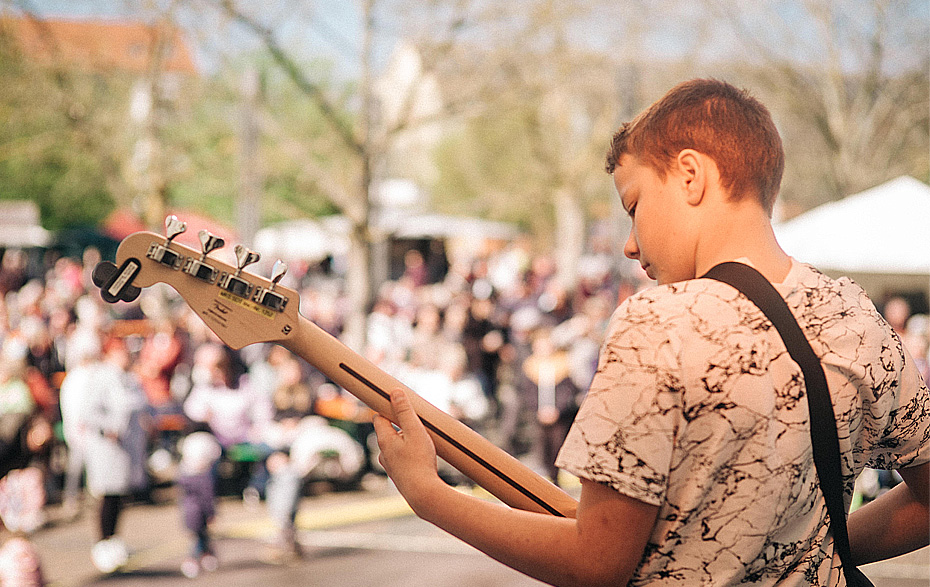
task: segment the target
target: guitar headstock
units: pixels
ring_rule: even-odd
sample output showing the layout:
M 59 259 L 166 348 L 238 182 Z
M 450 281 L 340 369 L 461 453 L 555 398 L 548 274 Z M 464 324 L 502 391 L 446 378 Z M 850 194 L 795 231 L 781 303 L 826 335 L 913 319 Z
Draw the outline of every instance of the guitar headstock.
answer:
M 150 232 L 137 232 L 126 237 L 118 247 L 115 264 L 105 261 L 95 268 L 93 278 L 104 300 L 110 302 L 135 300 L 142 289 L 162 282 L 175 289 L 191 308 L 226 345 L 238 349 L 253 343 L 282 341 L 290 336 L 298 326 L 298 292 L 278 284 L 287 269 L 279 260 L 275 264 L 270 279 L 244 272 L 245 267 L 260 260 L 259 254 L 240 245 L 235 246 L 237 266 L 232 266 L 208 255 L 225 245 L 224 241 L 204 230 L 199 232 L 202 250 L 198 251 L 172 240 L 186 230 L 186 224 L 170 215 L 166 220 L 166 237 Z

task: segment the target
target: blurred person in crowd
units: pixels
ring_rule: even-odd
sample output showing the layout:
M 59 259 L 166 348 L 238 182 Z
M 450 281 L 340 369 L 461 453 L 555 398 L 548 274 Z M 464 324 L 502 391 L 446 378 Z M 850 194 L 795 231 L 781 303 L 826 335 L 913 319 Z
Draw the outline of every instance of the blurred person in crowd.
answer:
M 486 288 L 471 299 L 462 332 L 461 342 L 468 356 L 468 370 L 477 377 L 487 398 L 496 402 L 495 377 L 500 358 L 498 353 L 505 342 L 502 330 L 495 320 L 495 302 L 489 281 L 482 281 Z
M 409 280 L 411 287 L 418 288 L 426 285 L 429 279 L 429 270 L 422 254 L 419 250 L 411 249 L 404 254 L 404 269 L 402 277 Z
M 603 341 L 603 332 L 613 308 L 605 294 L 599 292 L 585 299 L 581 305 L 581 310 L 569 319 L 554 327 L 552 335 L 557 345 L 568 350 L 572 381 L 579 390 L 587 390 L 596 371 L 600 347 Z
M 45 293 L 45 287 L 39 279 L 31 279 L 18 290 L 10 293 L 10 297 L 13 300 L 10 307 L 16 311 L 10 314 L 11 323 L 11 327 L 18 330 L 24 318 L 29 318 L 44 319 L 44 312 L 43 305 Z
M 49 421 L 54 418 L 58 408 L 58 391 L 56 383 L 63 372 L 64 368 L 51 336 L 46 319 L 32 318 L 24 319 L 21 324 L 21 331 L 28 346 L 26 357 L 26 380 L 34 399 Z
M 579 389 L 571 378 L 572 371 L 568 353 L 563 349 L 557 347 L 552 338 L 552 329 L 544 325 L 532 333 L 532 352 L 523 364 L 525 405 L 536 415 L 536 452 L 548 478 L 554 483 L 558 483 L 558 469 L 555 464 L 557 454 L 564 441 L 570 427 L 578 410 Z
M 48 287 L 47 298 L 53 303 L 72 303 L 86 291 L 83 275 L 83 266 L 76 260 L 69 257 L 62 257 L 54 261 L 50 270 L 46 272 L 45 280 Z
M 154 321 L 152 332 L 146 336 L 135 365 L 149 404 L 159 416 L 179 414 L 181 410 L 179 403 L 172 395 L 171 384 L 173 375 L 184 357 L 185 349 L 184 340 L 175 321 L 170 318 L 163 318 Z
M 919 371 L 925 382 L 930 381 L 930 317 L 926 314 L 915 314 L 910 317 L 906 323 L 905 332 L 902 338 L 903 343 L 914 358 L 916 364 Z
M 7 249 L 3 253 L 0 263 L 0 297 L 5 297 L 11 292 L 15 292 L 21 289 L 28 280 L 28 266 L 26 253 L 21 249 Z
M 93 336 L 99 336 L 108 329 L 109 317 L 98 294 L 96 300 L 93 295 L 89 294 L 81 297 L 76 301 L 73 310 L 75 316 L 73 327 L 68 329 L 64 352 L 64 366 L 67 370 L 81 362 L 81 358 L 71 356 L 72 343 L 70 339 L 83 337 L 88 333 Z M 78 350 L 77 354 L 82 355 L 82 351 Z
M 418 308 L 412 334 L 409 359 L 411 363 L 429 369 L 434 369 L 438 367 L 438 362 L 446 342 L 441 332 L 442 322 L 442 313 L 439 307 L 432 303 L 425 303 Z
M 302 554 L 296 539 L 295 519 L 305 478 L 328 456 L 335 457 L 339 471 L 328 468 L 322 473 L 332 481 L 345 481 L 352 478 L 360 472 L 364 463 L 364 453 L 360 445 L 345 432 L 329 425 L 326 420 L 314 415 L 315 392 L 308 383 L 299 360 L 281 347 L 275 347 L 272 356 L 277 376 L 276 386 L 272 398 L 273 414 L 263 431 L 262 440 L 273 451 L 266 461 L 269 475 L 266 497 L 267 509 L 278 532 L 272 545 L 271 558 L 277 562 L 285 562 Z
M 785 352 L 784 342 L 760 310 L 731 286 L 702 276 L 719 263 L 739 261 L 755 267 L 783 297 L 824 364 L 841 443 L 841 481 L 848 505 L 854 479 L 867 465 L 897 470 L 906 482 L 850 515 L 848 525 L 853 565 L 882 560 L 927 546 L 930 535 L 930 396 L 907 352 L 859 286 L 846 279 L 834 280 L 785 254 L 778 245 L 770 220 L 785 164 L 781 141 L 768 109 L 746 92 L 719 80 L 701 79 L 680 83 L 614 135 L 605 164 L 633 226 L 624 250 L 658 284 L 630 297 L 613 312 L 595 377 L 555 463 L 581 479 L 581 494 L 575 519 L 523 511 L 454 491 L 438 475 L 435 447 L 403 389 L 391 390 L 392 420 L 375 415 L 381 463 L 416 514 L 522 573 L 554 585 L 688 584 L 843 585 L 845 580 L 812 457 L 808 407 L 797 384 L 802 372 Z
M 39 553 L 35 546 L 26 537 L 14 535 L 6 540 L 0 550 L 0 585 L 7 587 L 44 587 L 46 583 L 44 577 Z
M 315 395 L 314 391 L 305 379 L 301 365 L 297 358 L 281 347 L 275 347 L 272 355 L 275 374 L 274 390 L 271 396 L 272 412 L 270 420 L 266 422 L 261 432 L 261 440 L 273 450 L 287 450 L 297 437 L 300 423 L 304 418 L 313 414 Z
M 216 514 L 216 477 L 214 468 L 221 455 L 222 449 L 212 434 L 205 431 L 197 431 L 186 436 L 179 442 L 179 450 L 181 457 L 178 467 L 177 485 L 179 489 L 179 503 L 185 528 L 192 534 L 193 542 L 189 556 L 182 562 L 181 571 L 185 577 L 194 578 L 198 576 L 201 570 L 212 571 L 218 567 L 218 560 L 211 540 L 209 528 Z
M 513 455 L 524 455 L 532 449 L 536 423 L 535 415 L 526 405 L 524 394 L 524 382 L 523 365 L 532 352 L 531 334 L 542 324 L 542 315 L 534 304 L 521 306 L 508 317 L 508 331 L 507 342 L 502 348 L 500 354 L 501 359 L 496 376 L 498 388 L 497 396 L 498 410 L 497 426 L 494 433 L 497 437 L 497 444 Z
M 483 430 L 486 421 L 491 415 L 491 404 L 484 393 L 479 380 L 467 368 L 467 355 L 462 345 L 452 345 L 443 350 L 439 359 L 438 370 L 448 387 L 445 403 L 444 411 L 471 427 L 478 430 Z
M 192 374 L 193 388 L 183 404 L 184 413 L 191 421 L 204 425 L 217 438 L 226 456 L 231 451 L 244 451 L 254 455 L 255 461 L 251 467 L 250 480 L 242 496 L 252 503 L 257 502 L 264 493 L 267 477 L 264 462 L 271 450 L 261 441 L 261 433 L 271 416 L 271 405 L 268 396 L 252 387 L 246 374 L 246 368 L 236 351 L 218 343 L 206 343 L 195 350 Z
M 32 421 L 38 414 L 38 407 L 25 380 L 27 347 L 21 338 L 9 335 L 3 342 L 0 351 L 0 477 L 11 470 L 23 468 L 29 464 L 32 459 L 28 436 Z
M 85 426 L 85 463 L 87 486 L 89 493 L 100 500 L 99 521 L 99 542 L 95 544 L 91 554 L 94 563 L 101 572 L 112 572 L 124 564 L 128 558 L 128 552 L 124 543 L 117 535 L 118 523 L 125 499 L 145 483 L 144 461 L 137 452 L 142 438 L 147 434 L 141 424 L 146 408 L 145 397 L 138 380 L 129 372 L 130 354 L 123 339 L 109 336 L 103 343 L 103 360 L 95 366 L 92 376 L 93 383 L 84 395 L 83 415 L 80 420 Z
M 82 481 L 84 473 L 87 447 L 86 446 L 88 430 L 93 423 L 85 421 L 86 416 L 84 408 L 94 389 L 97 385 L 95 375 L 102 349 L 100 337 L 95 331 L 83 330 L 71 337 L 69 344 L 71 359 L 71 365 L 62 382 L 59 401 L 63 436 L 66 445 L 68 457 L 65 474 L 63 501 L 63 509 L 67 517 L 74 518 L 79 516 Z
M 39 530 L 46 522 L 45 508 L 47 495 L 45 489 L 44 470 L 34 466 L 29 466 L 24 468 L 11 470 L 0 480 L 0 520 L 5 528 L 12 532 L 27 535 Z
M 477 378 L 468 371 L 467 355 L 461 344 L 446 342 L 433 350 L 436 354 L 435 361 L 425 365 L 412 361 L 407 363 L 395 374 L 412 389 L 433 405 L 470 426 L 476 428 L 481 426 L 490 413 L 490 404 Z
M 898 335 L 902 335 L 906 330 L 907 321 L 911 314 L 911 308 L 909 302 L 903 297 L 895 295 L 889 298 L 886 302 L 882 311 L 882 315 Z
M 268 458 L 267 464 L 270 475 L 267 491 L 267 509 L 276 530 L 269 555 L 272 562 L 285 563 L 301 558 L 302 552 L 296 533 L 296 520 L 303 486 L 309 479 L 342 485 L 351 484 L 359 479 L 365 469 L 366 455 L 362 446 L 346 431 L 327 422 L 324 417 L 312 415 L 301 419 L 292 442 L 286 449 L 275 450 Z
M 383 354 L 396 355 L 399 343 L 395 322 L 396 308 L 392 301 L 379 296 L 368 316 L 367 323 L 366 348 L 366 355 L 378 356 Z
M 303 476 L 294 462 L 290 458 L 290 446 L 283 450 L 276 450 L 268 457 L 267 464 L 270 476 L 267 491 L 267 509 L 275 530 L 268 558 L 273 562 L 289 562 L 302 556 L 302 550 L 298 541 L 296 531 L 296 521 L 303 484 Z

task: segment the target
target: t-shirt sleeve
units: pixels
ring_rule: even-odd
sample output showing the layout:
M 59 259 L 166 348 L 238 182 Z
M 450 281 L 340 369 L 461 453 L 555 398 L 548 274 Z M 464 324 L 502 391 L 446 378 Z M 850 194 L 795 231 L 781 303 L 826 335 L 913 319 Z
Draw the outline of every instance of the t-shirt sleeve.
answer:
M 881 425 L 881 429 L 869 431 L 879 438 L 871 447 L 867 466 L 878 469 L 895 469 L 915 466 L 930 462 L 930 391 L 918 372 L 915 362 L 900 345 L 890 353 L 899 356 L 903 363 L 898 380 L 886 387 L 894 393 L 887 391 L 873 398 L 873 402 L 867 406 L 873 419 L 867 419 L 867 426 Z
M 593 381 L 557 460 L 557 466 L 579 477 L 606 484 L 623 494 L 652 505 L 661 505 L 666 492 L 675 438 L 682 421 L 679 347 L 672 334 L 674 330 L 657 303 L 647 296 L 634 296 L 619 306 L 612 316 Z

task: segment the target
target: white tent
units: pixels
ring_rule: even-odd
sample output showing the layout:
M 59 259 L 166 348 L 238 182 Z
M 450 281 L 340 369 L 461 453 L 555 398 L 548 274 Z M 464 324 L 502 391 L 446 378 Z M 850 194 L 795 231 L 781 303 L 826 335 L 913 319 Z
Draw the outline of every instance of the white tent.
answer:
M 330 256 L 336 257 L 346 254 L 349 248 L 349 233 L 352 225 L 347 217 L 337 215 L 325 217 L 317 220 L 303 219 L 288 221 L 264 228 L 257 232 L 254 241 L 254 248 L 266 259 L 279 258 L 285 261 L 297 260 L 318 261 Z M 374 222 L 375 229 L 398 238 L 438 238 L 454 241 L 460 246 L 462 240 L 513 239 L 520 231 L 514 225 L 474 218 L 442 215 L 438 214 L 382 213 Z M 447 246 L 454 246 L 447 242 Z
M 23 200 L 0 201 L 0 247 L 10 248 L 42 247 L 48 245 L 51 240 L 51 233 L 43 228 L 39 223 L 40 214 L 38 205 L 34 202 Z
M 310 219 L 297 219 L 261 229 L 255 234 L 254 247 L 265 258 L 279 258 L 285 261 L 299 260 L 312 261 L 319 261 L 331 255 L 335 256 L 344 253 L 348 248 L 348 238 L 347 233 L 331 230 L 328 226 Z
M 895 286 L 906 287 L 916 283 L 923 290 L 930 284 L 930 186 L 910 176 L 902 176 L 888 182 L 838 201 L 823 205 L 775 227 L 777 239 L 787 253 L 828 273 L 850 274 L 859 281 L 880 281 L 883 287 Z

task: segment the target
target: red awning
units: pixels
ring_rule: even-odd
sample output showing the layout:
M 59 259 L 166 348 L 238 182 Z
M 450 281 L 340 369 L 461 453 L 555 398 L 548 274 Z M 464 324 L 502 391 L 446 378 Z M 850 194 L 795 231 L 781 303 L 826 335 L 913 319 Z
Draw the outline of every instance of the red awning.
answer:
M 175 240 L 197 249 L 201 248 L 198 236 L 199 231 L 203 229 L 225 240 L 229 248 L 238 242 L 238 236 L 235 230 L 211 218 L 189 210 L 174 209 L 169 212 L 188 224 L 186 232 L 178 236 Z M 116 240 L 122 240 L 133 233 L 148 230 L 141 219 L 127 209 L 116 209 L 103 223 L 101 229 L 103 233 Z

